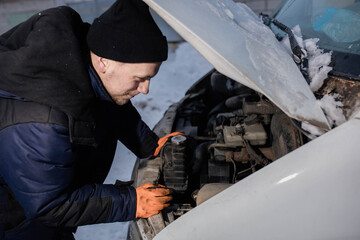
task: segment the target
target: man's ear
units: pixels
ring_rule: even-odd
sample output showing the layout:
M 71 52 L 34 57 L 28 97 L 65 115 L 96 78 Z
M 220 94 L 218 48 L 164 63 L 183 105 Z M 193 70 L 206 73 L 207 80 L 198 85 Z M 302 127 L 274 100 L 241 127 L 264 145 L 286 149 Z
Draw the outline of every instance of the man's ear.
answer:
M 96 63 L 97 61 L 98 68 L 101 73 L 105 73 L 109 66 L 109 60 L 105 58 L 99 57 L 98 56 Z

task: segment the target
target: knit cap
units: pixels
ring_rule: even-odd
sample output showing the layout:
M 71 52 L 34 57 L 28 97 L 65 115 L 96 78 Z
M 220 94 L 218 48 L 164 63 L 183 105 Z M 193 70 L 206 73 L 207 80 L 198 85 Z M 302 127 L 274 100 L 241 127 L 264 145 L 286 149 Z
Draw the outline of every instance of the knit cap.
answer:
M 158 62 L 166 61 L 168 50 L 166 37 L 163 35 L 150 14 L 148 6 L 141 0 L 117 0 L 112 6 L 99 17 L 95 19 L 89 30 L 87 37 L 87 42 L 90 50 L 99 56 L 117 61 L 131 63 Z

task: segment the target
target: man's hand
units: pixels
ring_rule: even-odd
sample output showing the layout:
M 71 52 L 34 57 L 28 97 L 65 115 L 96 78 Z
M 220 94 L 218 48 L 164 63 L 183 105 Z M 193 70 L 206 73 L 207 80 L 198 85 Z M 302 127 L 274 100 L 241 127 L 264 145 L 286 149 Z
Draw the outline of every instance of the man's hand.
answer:
M 170 189 L 166 188 L 165 186 L 152 184 L 151 183 L 147 183 L 137 188 L 136 189 L 137 199 L 137 203 L 136 218 L 147 218 L 154 215 L 159 213 L 161 210 L 170 205 L 168 202 L 172 200 L 172 196 L 168 196 L 172 193 Z
M 184 133 L 178 132 L 174 132 L 172 133 L 171 133 L 163 137 L 158 140 L 158 146 L 155 151 L 153 155 L 153 156 L 157 156 L 160 152 L 161 149 L 167 141 L 169 137 L 180 135 L 184 135 Z

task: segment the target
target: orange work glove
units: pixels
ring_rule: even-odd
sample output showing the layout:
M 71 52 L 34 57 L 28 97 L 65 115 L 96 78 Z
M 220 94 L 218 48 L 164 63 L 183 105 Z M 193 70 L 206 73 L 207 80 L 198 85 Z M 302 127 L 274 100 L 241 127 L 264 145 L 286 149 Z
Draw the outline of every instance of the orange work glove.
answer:
M 162 185 L 158 185 L 147 183 L 137 188 L 136 187 L 137 201 L 136 218 L 147 218 L 154 215 L 159 213 L 161 210 L 170 205 L 168 202 L 172 200 L 171 194 L 171 190 Z
M 158 140 L 158 146 L 155 151 L 153 155 L 153 156 L 157 156 L 160 152 L 161 149 L 167 141 L 169 137 L 175 136 L 178 135 L 184 135 L 184 133 L 178 132 L 175 132 L 171 133 L 163 137 Z

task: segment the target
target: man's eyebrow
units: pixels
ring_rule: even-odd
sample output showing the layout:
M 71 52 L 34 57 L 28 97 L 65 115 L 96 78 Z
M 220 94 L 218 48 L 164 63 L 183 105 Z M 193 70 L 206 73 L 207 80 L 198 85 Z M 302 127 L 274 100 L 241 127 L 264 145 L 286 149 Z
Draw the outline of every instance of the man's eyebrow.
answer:
M 147 80 L 145 79 L 149 79 L 153 77 L 153 76 L 148 75 L 144 76 L 141 76 L 135 75 L 135 78 L 143 79 Z

